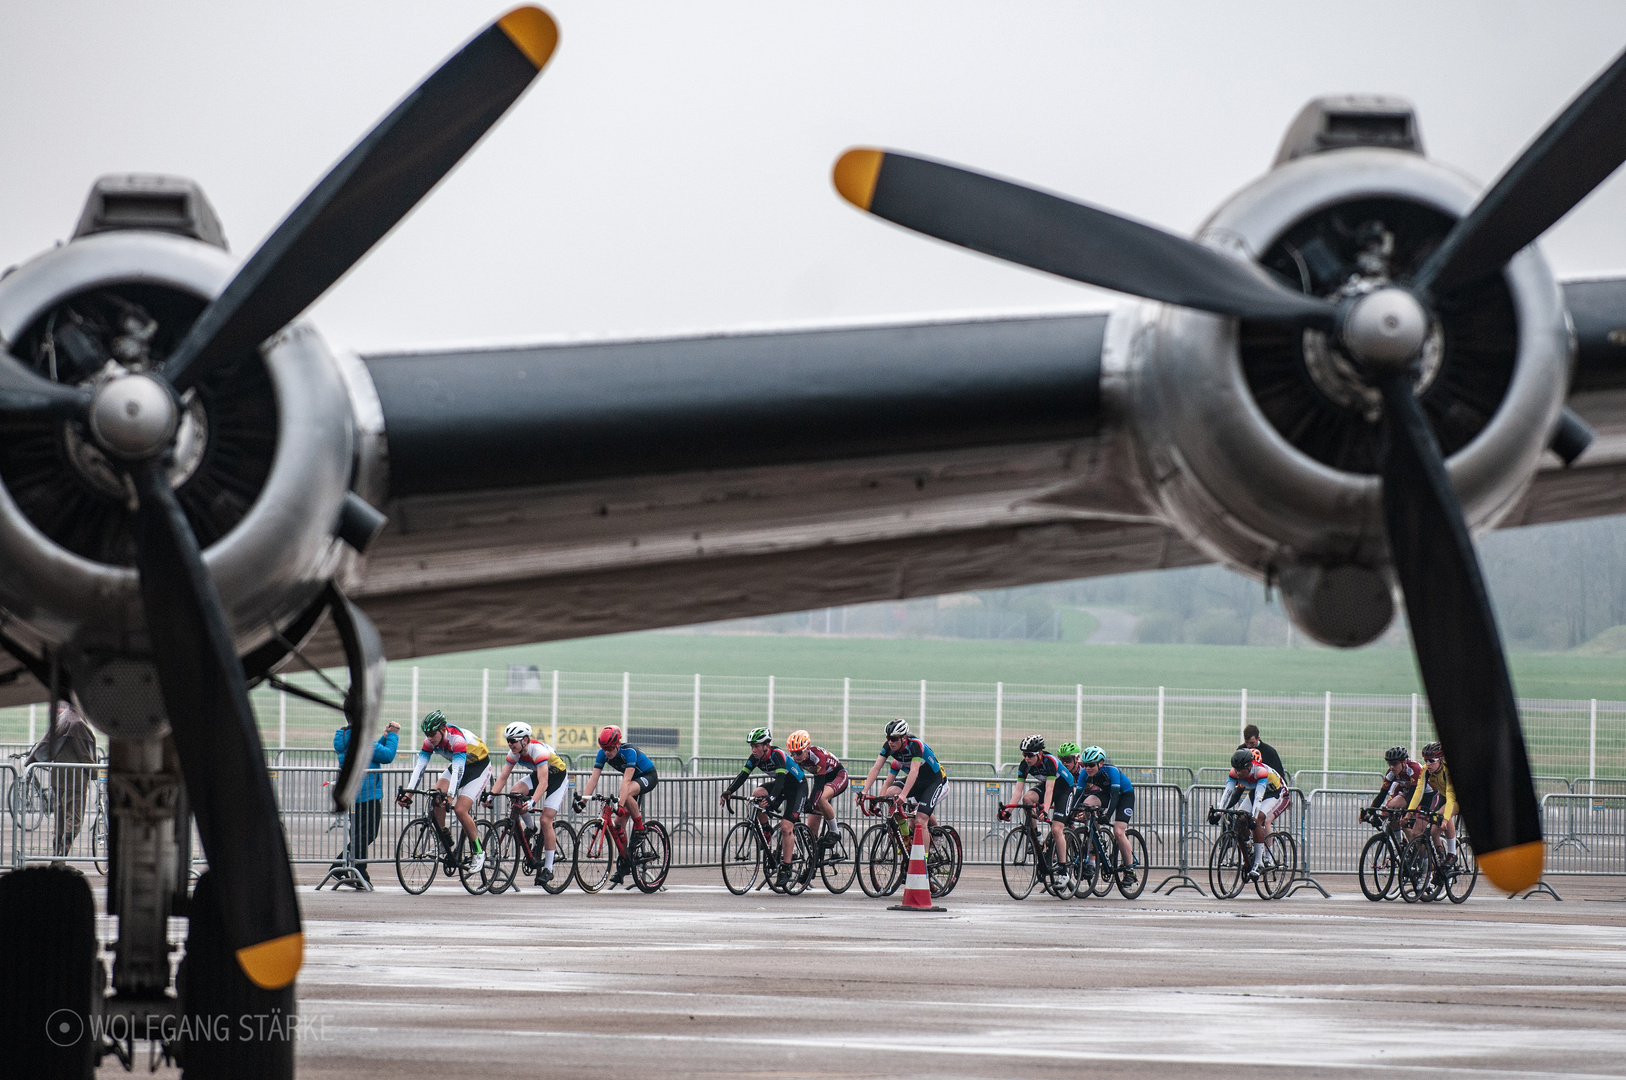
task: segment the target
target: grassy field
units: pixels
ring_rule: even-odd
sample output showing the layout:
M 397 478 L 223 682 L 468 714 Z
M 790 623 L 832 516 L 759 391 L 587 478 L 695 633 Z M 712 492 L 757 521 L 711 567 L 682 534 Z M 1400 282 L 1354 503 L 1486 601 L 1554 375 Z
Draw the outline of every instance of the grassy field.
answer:
M 1409 693 L 1420 689 L 1411 653 L 1389 647 L 1351 651 L 1191 645 L 1086 645 L 1076 642 L 1009 642 L 637 633 L 444 656 L 411 661 L 424 667 L 499 668 L 511 664 L 534 664 L 544 670 L 724 675 L 1033 683 L 1131 687 L 1246 688 L 1262 691 L 1360 693 Z M 1517 692 L 1521 697 L 1626 700 L 1626 664 L 1621 657 L 1566 654 L 1513 654 L 1511 660 Z

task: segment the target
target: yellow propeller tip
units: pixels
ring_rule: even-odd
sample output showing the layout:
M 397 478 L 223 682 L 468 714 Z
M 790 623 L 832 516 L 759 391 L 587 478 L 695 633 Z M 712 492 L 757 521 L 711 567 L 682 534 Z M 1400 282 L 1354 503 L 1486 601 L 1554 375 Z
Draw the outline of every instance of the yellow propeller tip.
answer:
M 497 25 L 521 52 L 540 70 L 548 61 L 557 45 L 559 34 L 557 24 L 547 12 L 535 6 L 523 6 L 515 9 L 498 20 Z
M 270 990 L 280 989 L 293 981 L 302 965 L 303 947 L 303 933 L 295 933 L 239 949 L 236 954 L 238 962 L 247 977 L 260 988 Z
M 849 202 L 863 210 L 869 211 L 880 169 L 885 156 L 883 151 L 865 148 L 855 148 L 844 153 L 835 164 L 833 171 L 833 182 L 839 194 Z
M 1477 855 L 1478 866 L 1492 883 L 1505 892 L 1510 893 L 1532 887 L 1540 880 L 1544 861 L 1544 844 L 1540 840 Z

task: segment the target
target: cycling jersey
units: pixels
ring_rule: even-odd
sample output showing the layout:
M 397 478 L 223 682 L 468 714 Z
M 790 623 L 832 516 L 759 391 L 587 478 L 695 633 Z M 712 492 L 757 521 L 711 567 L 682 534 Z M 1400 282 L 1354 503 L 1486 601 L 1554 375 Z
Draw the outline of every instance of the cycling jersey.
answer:
M 1424 773 L 1423 765 L 1408 759 L 1391 767 L 1384 774 L 1379 790 L 1370 805 L 1376 808 L 1389 798 L 1395 796 L 1410 797 Z
M 1438 812 L 1448 819 L 1456 814 L 1457 800 L 1449 774 L 1447 765 L 1442 761 L 1437 772 L 1429 773 L 1425 770 L 1424 782 L 1416 784 L 1407 809 L 1418 810 L 1423 801 L 1426 788 L 1435 797 L 1429 801 L 1435 808 L 1432 812 Z
M 917 737 L 907 737 L 895 752 L 884 741 L 879 754 L 884 757 L 890 756 L 894 763 L 893 768 L 894 773 L 903 773 L 896 778 L 900 783 L 907 778 L 907 771 L 914 760 L 918 759 L 922 762 L 916 781 L 921 783 L 941 781 L 945 776 L 931 748 Z
M 532 789 L 540 786 L 538 774 L 544 764 L 548 769 L 547 790 L 551 795 L 564 781 L 568 770 L 567 764 L 552 748 L 538 740 L 532 739 L 517 756 L 512 750 L 505 757 L 506 768 L 528 770 L 532 775 Z
M 816 780 L 823 778 L 832 777 L 846 767 L 838 757 L 819 747 L 809 745 L 808 752 L 810 760 L 802 765 L 803 769 Z
M 777 747 L 770 747 L 768 754 L 760 759 L 754 755 L 747 757 L 744 765 L 727 790 L 726 794 L 731 794 L 744 784 L 754 770 L 759 770 L 770 777 L 773 782 L 783 781 L 799 784 L 805 782 L 805 774 L 801 766 L 783 750 Z
M 1127 821 L 1129 816 L 1117 814 L 1122 806 L 1133 807 L 1134 787 L 1123 773 L 1111 764 L 1103 763 L 1093 777 L 1082 771 L 1075 801 L 1079 803 L 1093 793 L 1103 803 L 1103 816 L 1109 819 L 1116 815 Z
M 481 738 L 454 725 L 447 725 L 437 746 L 426 736 L 419 751 L 415 768 L 408 788 L 416 788 L 433 755 L 439 755 L 448 759 L 450 764 L 445 774 L 451 779 L 450 789 L 456 792 L 486 769 L 490 753 Z
M 612 755 L 608 755 L 602 747 L 597 754 L 594 768 L 603 769 L 607 766 L 619 772 L 632 767 L 635 771 L 635 779 L 654 774 L 656 770 L 650 758 L 641 751 L 627 745 L 623 745 Z
M 1280 774 L 1258 762 L 1243 771 L 1231 770 L 1220 800 L 1221 808 L 1228 808 L 1251 795 L 1252 801 L 1251 806 L 1255 813 L 1263 811 L 1266 800 L 1278 798 L 1288 789 Z
M 1075 779 L 1072 773 L 1060 763 L 1060 759 L 1050 753 L 1040 753 L 1031 767 L 1025 758 L 1018 766 L 1018 779 L 1034 779 L 1038 785 L 1033 789 L 1042 799 L 1045 781 L 1054 778 L 1055 783 L 1052 789 L 1051 807 L 1059 812 L 1065 812 L 1069 809 L 1074 793 Z

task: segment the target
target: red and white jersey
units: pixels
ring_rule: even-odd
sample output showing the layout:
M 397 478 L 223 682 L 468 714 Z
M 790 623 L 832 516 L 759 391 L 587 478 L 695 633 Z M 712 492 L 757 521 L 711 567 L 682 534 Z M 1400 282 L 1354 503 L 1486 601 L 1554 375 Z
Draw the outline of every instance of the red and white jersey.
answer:
M 1392 766 L 1384 775 L 1381 791 L 1386 795 L 1410 795 L 1417 784 L 1423 777 L 1424 769 L 1422 765 L 1415 761 L 1408 759 Z
M 809 760 L 802 764 L 804 770 L 809 776 L 816 777 L 836 774 L 845 767 L 839 758 L 820 747 L 813 745 L 808 745 Z
M 534 773 L 544 767 L 557 770 L 561 772 L 567 771 L 567 765 L 549 745 L 532 738 L 517 756 L 511 749 L 507 754 L 505 760 L 508 767 L 526 769 Z

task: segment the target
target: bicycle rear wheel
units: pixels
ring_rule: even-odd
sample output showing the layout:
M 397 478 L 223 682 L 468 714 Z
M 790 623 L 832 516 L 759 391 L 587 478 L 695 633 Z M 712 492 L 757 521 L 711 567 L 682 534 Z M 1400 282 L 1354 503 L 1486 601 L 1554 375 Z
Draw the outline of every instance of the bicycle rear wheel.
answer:
M 1426 842 L 1407 842 L 1402 850 L 1397 871 L 1399 896 L 1407 903 L 1415 903 L 1424 899 L 1432 873 L 1431 845 Z
M 721 868 L 725 886 L 734 895 L 745 895 L 756 882 L 762 863 L 762 849 L 757 829 L 749 822 L 739 822 L 729 831 L 725 838 L 721 855 Z
M 1095 861 L 1090 855 L 1088 842 L 1085 833 L 1069 825 L 1064 832 L 1067 845 L 1069 871 L 1073 880 L 1072 897 L 1078 899 L 1088 898 L 1093 894 L 1098 872 Z
M 865 858 L 859 871 L 868 879 L 865 890 L 868 895 L 885 898 L 895 892 L 904 879 L 907 855 L 889 827 L 881 825 L 872 828 L 873 839 L 865 851 Z
M 601 820 L 596 819 L 587 823 L 582 829 L 577 847 L 574 872 L 579 887 L 586 893 L 597 893 L 604 888 L 613 869 L 617 856 L 617 850 L 613 841 L 606 833 Z
M 513 886 L 519 868 L 520 844 L 516 826 L 508 819 L 493 826 L 486 849 L 486 864 L 482 871 L 488 891 L 494 895 L 500 894 Z
M 647 894 L 657 892 L 663 884 L 670 867 L 670 845 L 669 836 L 663 824 L 655 820 L 645 819 L 645 826 L 641 836 L 634 836 L 630 852 L 630 868 L 634 882 L 638 889 Z
M 951 893 L 957 884 L 963 865 L 963 850 L 959 835 L 952 826 L 937 826 L 932 829 L 932 843 L 928 853 L 928 874 L 933 898 L 945 897 Z
M 399 882 L 405 891 L 414 895 L 422 894 L 432 882 L 439 868 L 440 856 L 439 842 L 428 819 L 420 818 L 409 822 L 398 838 L 395 854 L 395 865 Z
M 1471 894 L 1477 881 L 1478 873 L 1477 862 L 1474 856 L 1471 845 L 1466 838 L 1459 836 L 1455 863 L 1448 876 L 1446 891 L 1451 902 L 1461 905 Z
M 1006 834 L 1001 851 L 1001 875 L 1007 892 L 1014 900 L 1025 900 L 1038 884 L 1038 862 L 1032 842 L 1027 832 L 1021 828 L 1015 828 Z
M 1396 884 L 1397 854 L 1389 837 L 1385 832 L 1379 832 L 1368 839 L 1361 852 L 1359 863 L 1359 879 L 1362 892 L 1369 901 L 1378 902 L 1389 897 Z
M 847 891 L 857 876 L 858 864 L 857 858 L 858 844 L 857 835 L 850 825 L 841 822 L 836 832 L 838 843 L 823 850 L 820 868 L 820 874 L 826 888 L 833 894 L 839 895 Z
M 1284 896 L 1291 881 L 1296 864 L 1296 847 L 1288 834 L 1273 832 L 1266 846 L 1266 852 L 1271 860 L 1270 865 L 1260 867 L 1260 875 L 1254 882 L 1256 890 L 1261 899 L 1278 899 Z
M 1144 890 L 1149 856 L 1147 846 L 1141 834 L 1135 829 L 1127 829 L 1126 834 L 1132 853 L 1132 860 L 1129 867 L 1121 866 L 1122 854 L 1115 842 L 1112 854 L 1114 862 L 1114 876 L 1119 893 L 1124 899 L 1135 900 Z M 1131 879 L 1131 884 L 1125 885 L 1126 878 Z
M 1211 850 L 1209 861 L 1209 876 L 1211 889 L 1215 897 L 1221 899 L 1231 899 L 1240 894 L 1245 883 L 1247 855 L 1241 848 L 1234 834 L 1228 830 L 1218 838 Z
M 567 888 L 575 871 L 577 840 L 575 831 L 568 823 L 556 820 L 553 825 L 556 844 L 553 877 L 542 883 L 542 888 L 551 894 L 557 895 Z

